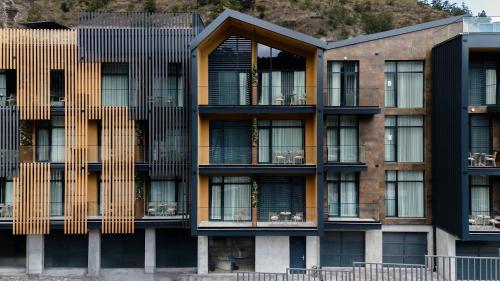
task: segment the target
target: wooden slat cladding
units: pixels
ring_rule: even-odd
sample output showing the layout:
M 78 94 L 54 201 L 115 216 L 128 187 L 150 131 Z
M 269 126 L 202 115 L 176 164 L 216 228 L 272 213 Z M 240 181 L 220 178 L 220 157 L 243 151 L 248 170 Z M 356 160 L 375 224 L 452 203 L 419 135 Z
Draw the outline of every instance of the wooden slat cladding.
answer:
M 27 120 L 43 120 L 50 119 L 50 69 L 63 69 L 68 60 L 74 60 L 75 56 L 74 49 L 76 45 L 76 32 L 71 30 L 15 29 L 4 29 L 0 31 L 0 68 L 5 69 L 16 69 L 17 89 L 16 87 L 17 101 L 20 112 L 20 119 Z
M 50 210 L 50 163 L 20 163 L 19 177 L 14 177 L 14 187 L 13 234 L 49 234 Z
M 102 233 L 134 233 L 134 216 L 135 184 L 134 156 L 135 128 L 133 120 L 129 120 L 128 109 L 125 107 L 102 107 L 102 172 L 101 195 Z
M 18 131 L 19 123 L 19 117 L 17 108 L 14 106 L 0 106 L 0 177 L 12 177 L 18 175 L 19 161 L 19 135 Z

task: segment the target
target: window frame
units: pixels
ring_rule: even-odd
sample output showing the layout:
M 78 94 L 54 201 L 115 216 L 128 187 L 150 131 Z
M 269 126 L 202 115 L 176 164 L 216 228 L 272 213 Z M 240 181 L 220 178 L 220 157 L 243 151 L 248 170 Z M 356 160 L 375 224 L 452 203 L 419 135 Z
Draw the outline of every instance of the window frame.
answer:
M 336 171 L 331 174 L 338 174 L 338 179 L 332 178 L 334 179 L 329 179 L 327 174 L 326 176 L 325 174 L 327 186 L 327 200 L 328 212 L 327 210 L 328 217 L 335 218 L 344 218 L 348 217 L 357 218 L 360 216 L 359 204 L 360 195 L 359 176 L 359 172 L 348 172 Z M 356 208 L 356 216 L 346 216 L 341 214 L 341 188 L 340 190 L 341 183 L 352 183 L 355 182 L 356 196 L 356 204 L 358 204 L 358 208 Z M 337 209 L 338 215 L 336 216 L 330 214 L 329 207 L 330 203 L 328 199 L 330 198 L 329 194 L 329 187 L 328 189 L 330 183 L 337 184 L 338 188 L 339 188 L 338 192 L 337 201 L 338 207 Z M 354 180 L 341 180 L 341 174 L 345 173 L 343 174 L 349 173 L 354 174 Z
M 5 199 L 6 201 L 6 183 L 8 182 L 12 182 L 13 184 L 13 179 L 1 178 L 0 179 L 0 203 L 5 204 L 6 204 Z M 12 205 L 15 202 L 11 202 Z
M 273 121 L 287 121 L 285 120 L 275 120 L 263 119 L 258 121 L 269 121 L 269 125 L 259 125 L 257 121 L 257 129 L 258 133 L 261 130 L 267 130 L 269 138 L 269 144 L 267 149 L 269 162 L 262 162 L 259 156 L 260 142 L 260 138 L 258 138 L 257 145 L 257 164 L 273 164 L 273 156 L 272 133 L 274 128 L 300 128 L 302 131 L 302 141 L 304 152 L 304 159 L 307 159 L 306 153 L 305 132 L 305 120 L 298 120 L 288 119 L 295 121 L 300 121 L 302 125 L 298 126 L 297 125 L 291 126 L 277 125 L 273 125 Z
M 52 212 L 52 204 L 55 203 L 51 201 L 51 204 L 49 209 L 50 217 L 55 217 L 64 216 L 64 209 L 65 189 L 65 175 L 64 170 L 56 171 L 58 170 L 52 172 L 59 172 L 60 174 L 60 179 L 54 179 L 57 177 L 51 176 L 50 181 L 50 187 L 52 192 L 52 183 L 55 183 L 60 182 L 62 191 L 61 192 L 61 202 L 56 202 L 59 203 L 62 205 L 61 210 L 62 214 L 60 215 L 53 215 Z M 50 194 L 50 198 L 52 199 L 52 194 Z
M 425 171 L 421 170 L 385 170 L 385 193 L 384 197 L 385 205 L 385 216 L 389 218 L 407 219 L 418 218 L 426 218 L 427 211 L 426 209 L 427 203 L 426 205 L 425 175 Z M 422 183 L 423 209 L 423 217 L 399 217 L 399 203 L 398 199 L 399 189 L 399 182 L 408 183 L 406 182 L 415 183 Z M 399 180 L 399 171 L 414 171 L 422 173 L 422 181 Z M 394 199 L 387 199 L 387 183 L 394 184 L 395 188 Z M 394 200 L 395 205 L 394 206 L 395 211 L 394 215 L 388 215 L 387 208 L 388 204 L 387 203 L 388 200 Z M 388 172 L 395 172 L 396 176 L 396 180 L 388 180 L 387 177 Z
M 490 177 L 491 176 L 484 175 L 489 178 L 488 179 L 488 184 L 486 185 L 473 185 L 471 179 L 475 176 L 471 176 L 473 175 L 469 176 L 469 188 L 468 192 L 469 196 L 468 204 L 469 210 L 469 215 L 473 215 L 472 212 L 472 188 L 473 186 L 477 187 L 488 187 L 489 207 L 489 212 L 493 212 L 492 208 L 494 208 L 494 202 L 492 202 L 493 195 L 493 182 Z M 480 177 L 481 175 L 477 176 L 474 177 Z
M 327 84 L 328 90 L 333 89 L 330 83 L 330 76 L 336 73 L 340 73 L 340 103 L 339 107 L 346 107 L 346 92 L 345 83 L 346 85 L 346 79 L 347 75 L 352 74 L 356 75 L 356 105 L 352 106 L 353 107 L 359 106 L 360 89 L 359 88 L 360 79 L 359 70 L 359 60 L 347 60 L 343 61 L 339 60 L 331 60 L 327 62 Z M 345 67 L 346 63 L 354 63 L 357 71 L 351 72 L 345 71 Z M 341 72 L 333 72 L 332 69 L 334 63 L 341 63 Z M 331 101 L 328 101 L 326 106 L 335 106 L 331 105 Z
M 422 107 L 408 107 L 411 108 L 425 108 L 425 94 L 426 90 L 425 85 L 425 59 L 420 60 L 385 60 L 384 63 L 384 108 L 402 108 L 398 106 L 398 73 L 422 73 L 422 87 L 423 91 L 422 96 Z M 387 93 L 385 79 L 387 74 L 392 74 L 394 79 L 394 83 L 393 87 L 394 91 L 394 106 L 387 106 L 385 103 Z M 399 62 L 422 62 L 422 71 L 407 71 L 399 72 L 398 69 Z M 395 72 L 391 72 L 385 71 L 385 63 L 395 63 Z
M 226 182 L 226 178 L 230 177 L 232 176 L 210 176 L 209 179 L 209 186 L 208 217 L 208 221 L 217 221 L 221 222 L 228 221 L 235 221 L 233 220 L 225 220 L 224 217 L 225 200 L 224 199 L 225 185 L 230 184 L 249 185 L 249 191 L 250 207 L 251 209 L 252 191 L 252 178 L 248 176 L 241 176 L 244 177 L 248 177 L 249 181 L 248 182 L 236 182 L 238 183 L 230 182 Z M 212 192 L 214 184 L 216 186 L 220 186 L 221 192 L 220 201 L 221 199 L 220 206 L 220 219 L 216 219 L 212 218 L 212 201 L 213 203 Z M 215 177 L 221 178 L 221 182 L 214 182 Z M 249 214 L 250 220 L 243 220 L 248 222 L 252 220 L 252 213 Z
M 395 117 L 395 125 L 390 125 L 388 126 L 384 124 L 384 162 L 387 163 L 424 163 L 425 161 L 425 115 L 387 115 L 383 118 L 391 117 Z M 398 128 L 422 128 L 422 141 L 423 139 L 422 148 L 422 157 L 423 161 L 419 162 L 400 162 L 398 158 L 398 154 L 397 152 L 399 147 L 398 136 Z M 393 130 L 394 146 L 395 147 L 394 152 L 394 160 L 385 160 L 385 152 L 387 144 L 385 141 L 385 133 L 388 128 Z M 402 116 L 421 117 L 422 121 L 422 126 L 411 126 L 407 125 L 399 126 L 399 117 Z
M 328 136 L 329 131 L 337 129 L 337 133 L 335 134 L 335 138 L 340 148 L 340 137 L 342 129 L 350 129 L 355 128 L 357 135 L 356 142 L 355 146 L 357 146 L 357 151 L 358 155 L 356 156 L 357 160 L 355 163 L 359 163 L 360 161 L 359 152 L 360 154 L 359 148 L 360 150 L 359 143 L 359 118 L 354 115 L 334 115 L 328 116 L 325 129 L 326 137 L 325 135 L 327 150 L 331 145 Z M 341 125 L 341 118 L 345 116 L 354 117 L 356 120 L 356 125 L 354 126 Z M 329 152 L 326 158 L 327 158 L 327 163 L 350 163 L 348 162 L 344 162 L 340 160 L 341 151 L 339 149 L 336 154 L 338 161 L 329 161 Z M 329 119 L 334 119 L 328 117 L 337 117 L 336 125 L 330 125 Z
M 103 63 L 101 66 L 101 94 L 101 103 L 103 107 L 126 107 L 130 106 L 130 95 L 131 87 L 130 82 L 131 84 L 130 75 L 130 67 L 128 63 Z M 125 76 L 127 79 L 127 90 L 126 101 L 125 105 L 108 104 L 104 104 L 104 97 L 103 93 L 104 89 L 104 76 L 110 76 L 114 77 L 119 76 Z M 118 68 L 122 67 L 127 69 L 126 73 L 121 73 L 109 70 L 109 68 L 114 68 L 112 67 Z M 112 89 L 115 91 L 117 89 Z
M 488 131 L 488 153 L 490 153 L 493 148 L 492 145 L 492 140 L 493 136 L 492 131 L 493 121 L 490 115 L 486 114 L 474 114 L 469 116 L 468 120 L 469 124 L 468 129 L 469 129 L 468 140 L 469 141 L 468 146 L 469 152 L 470 152 L 474 153 L 472 146 L 472 128 L 486 128 L 486 126 L 473 126 L 472 121 L 473 117 L 487 117 L 488 119 L 488 127 L 487 125 Z

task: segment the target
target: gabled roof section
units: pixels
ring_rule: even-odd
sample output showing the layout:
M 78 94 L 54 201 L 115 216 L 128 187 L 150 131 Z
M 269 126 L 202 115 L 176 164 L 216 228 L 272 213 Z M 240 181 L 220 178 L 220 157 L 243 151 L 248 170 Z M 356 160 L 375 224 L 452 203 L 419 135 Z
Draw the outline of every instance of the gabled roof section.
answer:
M 304 34 L 299 32 L 288 29 L 262 20 L 239 12 L 231 9 L 227 9 L 222 13 L 200 33 L 191 41 L 191 49 L 194 49 L 208 37 L 221 25 L 228 19 L 233 19 L 247 23 L 255 26 L 278 34 L 284 36 L 324 49 L 326 48 L 326 42 Z
M 461 22 L 464 16 L 455 16 L 457 17 L 452 17 L 433 21 L 406 27 L 391 30 L 372 34 L 359 36 L 349 39 L 337 41 L 329 41 L 327 44 L 327 49 L 332 49 L 352 45 L 386 38 L 419 31 L 436 27 L 449 25 L 455 23 Z

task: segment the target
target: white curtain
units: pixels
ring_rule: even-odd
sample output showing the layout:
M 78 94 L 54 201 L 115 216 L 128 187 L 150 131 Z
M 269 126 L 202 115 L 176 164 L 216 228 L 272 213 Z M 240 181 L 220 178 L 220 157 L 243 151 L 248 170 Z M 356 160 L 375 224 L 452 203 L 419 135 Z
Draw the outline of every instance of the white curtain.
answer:
M 151 181 L 150 200 L 153 203 L 158 203 L 162 204 L 176 202 L 176 185 L 175 181 L 171 180 L 173 181 Z
M 497 86 L 497 76 L 496 69 L 486 69 L 486 104 L 496 104 Z
M 102 74 L 102 106 L 128 106 L 128 74 Z
M 269 73 L 267 72 L 262 72 L 261 75 L 261 79 L 260 83 L 261 87 L 261 93 L 259 101 L 259 105 L 268 105 L 269 103 Z
M 399 217 L 424 217 L 424 195 L 423 172 L 419 171 L 398 171 L 398 213 Z
M 224 220 L 251 220 L 251 202 L 250 198 L 251 192 L 251 184 L 226 184 L 224 187 Z
M 13 182 L 11 181 L 6 181 L 5 184 L 5 194 L 4 203 L 8 205 L 12 205 L 13 201 Z
M 340 126 L 341 124 L 340 133 L 340 162 L 346 162 L 344 163 L 354 162 L 358 162 L 358 149 L 357 145 L 358 139 L 357 125 L 357 121 L 356 117 L 350 116 L 341 116 L 340 119 Z
M 258 156 L 259 162 L 267 163 L 270 162 L 270 157 L 269 153 L 270 145 L 270 130 L 267 128 L 263 129 L 259 129 L 258 144 Z M 265 121 L 268 122 L 270 121 Z
M 396 103 L 395 91 L 396 63 L 394 62 L 385 62 L 384 68 L 385 74 L 385 107 L 395 107 Z
M 339 207 L 338 209 L 339 203 L 339 194 L 338 183 L 328 183 L 328 215 L 331 216 L 338 217 L 339 215 Z
M 183 106 L 183 93 L 182 76 L 174 75 L 168 75 L 167 83 L 168 84 L 163 86 L 164 91 L 161 92 L 165 93 L 166 91 L 168 98 L 165 99 L 167 100 L 162 100 L 162 103 L 171 106 Z
M 272 79 L 271 83 L 272 103 L 273 105 L 277 105 L 284 104 L 284 102 L 278 102 L 276 99 L 277 96 L 282 96 L 280 97 L 284 98 L 284 94 L 282 90 L 281 72 L 279 71 L 273 71 L 272 74 L 271 79 Z
M 387 171 L 386 174 L 386 187 L 385 198 L 386 216 L 390 217 L 392 216 L 396 216 L 396 185 L 397 175 L 396 171 Z
M 329 106 L 340 106 L 341 102 L 341 71 L 342 63 L 338 62 L 333 62 L 331 66 L 331 73 L 329 73 L 328 77 L 330 80 L 328 84 L 329 84 L 328 93 L 328 100 L 326 105 Z
M 470 178 L 471 184 L 471 215 L 489 215 L 490 208 L 489 187 L 489 178 L 486 176 L 473 176 Z
M 58 180 L 60 181 L 53 181 L 51 182 L 50 191 L 51 212 L 51 216 L 62 216 L 63 214 L 63 200 L 62 196 L 63 192 L 62 181 Z
M 301 120 L 272 120 L 272 149 L 273 161 L 275 162 L 278 160 L 274 157 L 277 155 L 281 155 L 286 157 L 290 159 L 300 151 L 301 151 L 304 156 L 303 135 L 303 127 L 286 127 L 289 126 L 302 126 Z
M 398 116 L 397 150 L 398 162 L 423 162 L 423 116 Z
M 243 72 L 242 72 L 240 73 L 239 74 L 239 105 L 245 105 L 247 104 L 248 94 L 248 88 L 247 73 Z
M 180 182 L 179 184 L 178 182 L 177 199 L 177 212 L 180 214 L 185 214 L 187 210 L 186 208 L 187 200 L 188 200 L 187 195 L 186 183 L 184 182 Z
M 338 117 L 334 117 L 327 119 L 328 123 L 330 119 L 333 122 L 331 126 L 327 130 L 327 141 L 328 161 L 331 162 L 338 162 L 339 147 L 338 138 L 338 128 L 336 125 Z
M 294 87 L 293 92 L 295 95 L 295 99 L 297 100 L 300 98 L 305 97 L 306 93 L 305 80 L 305 71 L 294 71 L 293 75 L 294 79 Z
M 221 185 L 212 185 L 211 188 L 210 215 L 210 219 L 213 220 L 219 220 L 223 217 L 221 217 L 222 212 L 221 211 L 222 203 L 222 199 L 221 195 L 222 193 L 222 189 Z
M 396 141 L 395 131 L 394 127 L 396 126 L 396 117 L 394 116 L 386 116 L 384 120 L 385 124 L 385 161 L 395 161 Z
M 358 205 L 357 198 L 358 200 L 357 190 L 354 173 L 340 173 L 340 178 L 337 173 L 333 174 L 334 175 L 329 174 L 329 178 L 334 180 L 335 182 L 328 183 L 328 198 L 329 214 L 330 216 L 351 217 L 358 217 Z
M 5 100 L 7 96 L 6 78 L 6 74 L 4 73 L 0 73 L 0 105 L 4 105 L 6 104 L 6 100 Z
M 52 135 L 51 156 L 51 161 L 53 162 L 60 163 L 64 162 L 64 128 L 58 128 L 52 128 Z
M 49 153 L 50 149 L 49 144 L 49 130 L 47 129 L 39 129 L 38 132 L 36 148 L 37 153 L 38 161 L 49 161 L 50 157 L 49 159 L 50 154 Z
M 397 100 L 398 108 L 419 108 L 423 107 L 423 94 L 424 90 L 423 85 L 423 62 L 419 61 L 398 61 L 397 88 Z

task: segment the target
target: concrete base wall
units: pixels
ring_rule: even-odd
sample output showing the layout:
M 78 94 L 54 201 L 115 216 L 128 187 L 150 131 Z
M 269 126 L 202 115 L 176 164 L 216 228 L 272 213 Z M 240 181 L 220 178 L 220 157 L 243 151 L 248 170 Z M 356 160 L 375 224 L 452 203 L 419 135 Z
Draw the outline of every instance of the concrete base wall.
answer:
M 455 256 L 456 254 L 456 242 L 458 238 L 454 236 L 439 228 L 436 228 L 436 254 L 438 255 L 449 256 Z
M 306 239 L 306 267 L 309 268 L 316 267 L 320 268 L 320 237 L 318 236 L 307 236 Z
M 98 276 L 100 273 L 100 269 L 101 261 L 100 263 L 101 255 L 101 235 L 99 229 L 89 229 L 88 246 L 88 275 L 93 276 Z
M 367 230 L 365 233 L 365 262 L 372 263 L 380 263 L 383 261 L 383 257 L 382 230 Z
M 198 236 L 198 274 L 208 274 L 208 237 L 206 236 Z
M 155 243 L 156 239 L 155 235 L 156 233 L 154 228 L 148 228 L 150 229 L 145 229 L 145 264 L 144 262 L 145 268 L 145 272 L 148 273 L 153 273 L 155 272 L 156 264 L 156 245 Z
M 26 274 L 40 274 L 43 272 L 44 262 L 44 239 L 43 235 L 27 235 L 26 238 Z
M 255 236 L 255 272 L 285 273 L 287 268 L 289 267 L 290 254 L 289 237 L 287 236 Z

